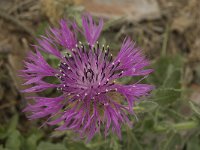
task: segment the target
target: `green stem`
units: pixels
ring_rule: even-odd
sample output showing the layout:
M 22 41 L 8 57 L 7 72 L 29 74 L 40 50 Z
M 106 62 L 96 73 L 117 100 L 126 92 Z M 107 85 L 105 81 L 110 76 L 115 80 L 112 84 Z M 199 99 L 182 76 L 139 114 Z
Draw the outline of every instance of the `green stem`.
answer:
M 186 121 L 188 122 L 184 122 L 170 125 L 164 126 L 157 126 L 154 128 L 156 132 L 161 132 L 166 131 L 170 129 L 174 129 L 178 131 L 187 130 L 197 128 L 200 126 L 198 122 L 196 121 Z

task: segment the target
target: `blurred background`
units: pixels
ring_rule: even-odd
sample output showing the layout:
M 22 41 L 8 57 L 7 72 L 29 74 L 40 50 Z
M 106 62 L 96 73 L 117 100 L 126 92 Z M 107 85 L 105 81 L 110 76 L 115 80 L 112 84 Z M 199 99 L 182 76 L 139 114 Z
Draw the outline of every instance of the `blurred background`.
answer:
M 103 150 L 200 150 L 200 10 L 200 0 L 91 0 L 0 0 L 0 150 Z M 39 128 L 44 120 L 32 121 L 28 120 L 22 110 L 26 103 L 25 95 L 18 92 L 23 88 L 21 79 L 17 76 L 18 70 L 22 69 L 22 62 L 27 52 L 31 49 L 30 45 L 35 43 L 36 39 L 40 35 L 45 33 L 45 29 L 51 26 L 58 26 L 58 21 L 62 18 L 67 18 L 76 19 L 79 25 L 81 22 L 81 13 L 88 12 L 97 17 L 104 17 L 105 25 L 100 39 L 105 43 L 110 45 L 112 53 L 116 55 L 125 36 L 128 35 L 135 41 L 152 63 L 151 68 L 155 68 L 155 72 L 147 78 L 145 82 L 156 86 L 150 97 L 138 104 L 133 108 L 138 119 L 135 122 L 133 129 L 122 128 L 123 136 L 121 142 L 116 136 L 112 134 L 105 139 L 102 135 L 96 135 L 94 139 L 88 143 L 81 141 L 76 141 L 72 138 L 70 132 L 57 133 L 51 128 L 47 126 Z M 125 85 L 131 83 L 134 79 L 130 78 L 126 78 L 121 80 Z M 49 56 L 45 56 L 49 63 L 54 64 L 54 60 Z M 52 91 L 49 91 L 46 95 L 51 95 Z

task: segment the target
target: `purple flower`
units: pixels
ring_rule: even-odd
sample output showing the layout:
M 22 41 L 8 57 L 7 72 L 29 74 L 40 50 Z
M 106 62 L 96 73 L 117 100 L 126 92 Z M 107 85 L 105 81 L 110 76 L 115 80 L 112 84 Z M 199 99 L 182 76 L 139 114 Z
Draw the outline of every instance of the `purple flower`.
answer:
M 30 112 L 29 119 L 36 119 L 46 117 L 48 118 L 46 122 L 49 125 L 57 125 L 57 130 L 72 130 L 80 135 L 81 138 L 87 137 L 88 141 L 98 132 L 103 131 L 106 137 L 109 133 L 110 129 L 121 138 L 121 128 L 122 124 L 132 125 L 130 118 L 130 114 L 133 114 L 133 107 L 134 103 L 139 97 L 147 95 L 154 88 L 151 85 L 135 83 L 131 85 L 123 85 L 115 81 L 121 77 L 134 76 L 145 76 L 151 73 L 152 69 L 145 69 L 143 68 L 149 65 L 149 61 L 143 56 L 141 52 L 129 38 L 125 38 L 119 53 L 114 60 L 110 50 L 109 46 L 105 47 L 97 42 L 97 40 L 103 27 L 103 20 L 100 20 L 98 24 L 96 24 L 90 15 L 82 16 L 82 29 L 78 27 L 75 22 L 67 22 L 61 19 L 60 28 L 52 28 L 47 32 L 47 36 L 42 36 L 38 41 L 38 45 L 34 46 L 35 52 L 30 52 L 25 62 L 25 69 L 21 71 L 21 75 L 26 81 L 23 85 L 33 85 L 29 88 L 22 91 L 25 92 L 40 92 L 51 88 L 59 90 L 60 96 L 56 97 L 40 97 L 42 96 L 29 97 L 30 101 L 24 111 Z M 56 68 L 51 67 L 44 58 L 40 51 L 53 55 L 60 61 L 60 65 Z M 45 81 L 46 77 L 56 77 L 59 81 L 58 85 Z M 86 41 L 78 43 L 77 34 L 81 33 L 85 37 Z

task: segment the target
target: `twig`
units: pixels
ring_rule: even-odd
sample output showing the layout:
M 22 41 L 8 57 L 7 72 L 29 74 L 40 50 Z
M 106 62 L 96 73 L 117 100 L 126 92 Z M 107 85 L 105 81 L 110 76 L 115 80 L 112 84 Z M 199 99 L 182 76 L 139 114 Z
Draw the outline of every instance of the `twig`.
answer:
M 5 19 L 7 21 L 8 21 L 13 24 L 19 27 L 19 29 L 23 30 L 24 31 L 30 35 L 34 37 L 36 37 L 33 31 L 22 23 L 17 19 L 12 16 L 5 13 L 1 10 L 0 11 L 0 18 Z
M 169 35 L 169 25 L 167 25 L 166 28 L 164 35 L 164 37 L 163 41 L 161 54 L 162 56 L 166 56 L 167 52 L 167 47 Z
M 12 101 L 9 103 L 7 103 L 0 106 L 0 110 L 13 106 L 17 104 L 17 102 L 16 101 Z
M 35 1 L 32 0 L 27 0 L 20 2 L 16 5 L 13 5 L 15 6 L 11 8 L 8 12 L 8 14 L 10 14 L 22 8 L 24 9 L 25 6 L 29 4 L 29 5 Z

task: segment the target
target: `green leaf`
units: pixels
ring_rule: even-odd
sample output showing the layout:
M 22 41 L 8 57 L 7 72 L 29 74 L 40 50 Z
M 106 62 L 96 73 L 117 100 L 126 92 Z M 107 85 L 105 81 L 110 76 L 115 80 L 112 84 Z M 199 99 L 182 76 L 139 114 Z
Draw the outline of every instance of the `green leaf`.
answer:
M 152 101 L 141 101 L 140 103 L 136 105 L 133 109 L 136 111 L 141 112 L 139 111 L 143 112 L 147 112 L 154 111 L 158 106 L 158 104 L 156 102 Z
M 37 28 L 36 34 L 38 35 L 42 35 L 45 34 L 45 31 L 48 26 L 48 22 L 44 21 L 42 23 L 41 21 Z
M 12 131 L 13 132 L 16 128 L 18 123 L 18 115 L 16 115 L 18 114 L 14 115 L 11 119 L 9 123 L 9 125 L 4 127 L 5 126 L 0 126 L 0 139 L 4 139 L 10 135 Z
M 167 88 L 164 90 L 158 90 L 160 89 L 153 91 L 153 96 L 154 98 L 152 99 L 158 103 L 163 106 L 169 104 L 173 103 L 174 102 L 179 98 L 180 98 L 180 94 L 181 94 L 180 90 L 174 90 L 172 87 L 171 89 Z
M 73 142 L 69 141 L 71 142 L 67 141 L 65 142 L 67 142 L 66 145 L 67 146 L 69 150 L 80 150 L 78 149 L 85 150 L 89 150 L 88 146 L 87 148 L 86 145 L 84 143 L 80 142 Z
M 6 148 L 8 148 L 10 150 L 20 150 L 21 144 L 21 135 L 19 131 L 15 130 L 9 135 L 9 136 L 7 140 L 6 141 Z
M 200 106 L 199 106 L 193 102 L 191 100 L 189 103 L 192 110 L 200 117 Z
M 25 146 L 26 148 L 26 150 L 35 150 L 37 147 L 37 143 L 40 138 L 41 140 L 42 134 L 40 133 L 34 133 L 32 134 L 27 138 Z
M 166 57 L 161 57 L 155 61 L 155 62 L 152 66 L 154 69 L 155 71 L 146 79 L 151 83 L 152 83 L 158 87 L 164 86 L 163 87 L 163 88 L 165 87 L 176 88 L 180 87 L 180 80 L 181 70 L 183 65 L 183 61 L 181 56 L 164 56 Z
M 169 136 L 169 137 L 166 138 L 164 142 L 161 146 L 162 148 L 160 149 L 165 150 L 170 150 L 181 149 L 182 144 L 181 141 L 181 136 L 180 135 L 175 133 L 171 133 Z
M 37 150 L 67 150 L 67 149 L 64 145 L 57 143 L 59 144 L 56 144 L 48 142 L 41 142 L 37 148 Z
M 181 90 L 181 73 L 183 64 L 183 60 L 181 56 L 162 56 L 164 57 L 160 57 L 153 65 L 154 70 L 155 70 L 147 79 L 148 82 L 155 85 L 156 87 L 152 94 L 154 98 L 154 101 L 158 102 L 160 105 L 164 106 L 168 104 L 170 104 L 178 100 L 180 97 L 182 91 Z
M 8 150 L 8 149 L 3 147 L 3 145 L 0 145 L 0 150 Z
M 187 150 L 199 150 L 200 146 L 200 142 L 198 136 L 195 136 L 193 137 L 188 141 L 187 146 Z

